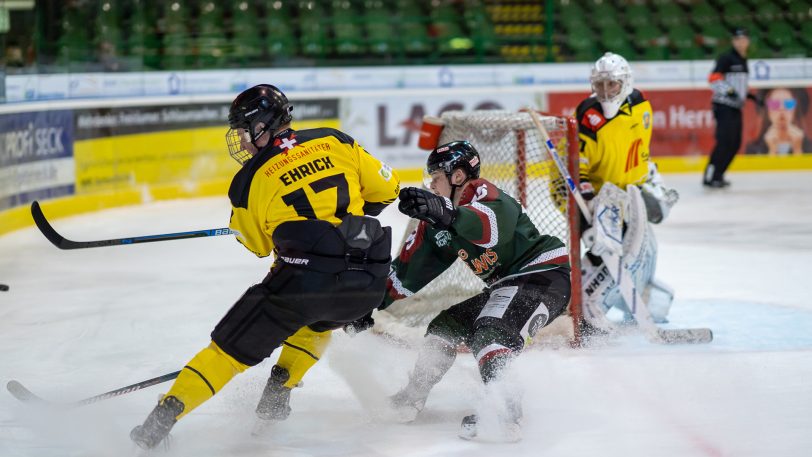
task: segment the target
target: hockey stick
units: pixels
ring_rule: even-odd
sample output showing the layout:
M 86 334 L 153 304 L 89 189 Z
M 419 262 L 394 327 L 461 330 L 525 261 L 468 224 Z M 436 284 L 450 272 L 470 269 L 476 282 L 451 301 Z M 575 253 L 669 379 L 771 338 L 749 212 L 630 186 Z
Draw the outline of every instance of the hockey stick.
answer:
M 12 380 L 7 383 L 7 388 L 10 393 L 21 402 L 30 403 L 42 404 L 67 408 L 75 408 L 132 392 L 172 380 L 178 377 L 180 370 L 172 373 L 167 374 L 140 382 L 81 400 L 67 403 L 59 403 L 46 400 L 32 392 L 16 380 Z
M 616 254 L 606 254 L 601 256 L 610 274 L 617 284 L 623 298 L 638 324 L 650 341 L 668 344 L 692 343 L 710 343 L 713 338 L 712 331 L 707 328 L 677 329 L 662 329 L 655 324 L 649 312 L 645 302 L 640 295 L 622 257 Z M 566 165 L 558 154 L 538 114 L 533 109 L 526 109 L 540 134 L 549 155 L 564 178 L 568 188 L 586 219 L 592 221 L 592 214 L 583 197 L 575 185 Z
M 236 233 L 228 228 L 221 228 L 172 233 L 123 238 L 92 241 L 74 241 L 65 238 L 54 229 L 46 218 L 42 211 L 38 202 L 34 201 L 31 205 L 31 213 L 36 225 L 46 238 L 53 244 L 60 249 L 67 250 L 122 245 L 193 238 L 235 234 Z

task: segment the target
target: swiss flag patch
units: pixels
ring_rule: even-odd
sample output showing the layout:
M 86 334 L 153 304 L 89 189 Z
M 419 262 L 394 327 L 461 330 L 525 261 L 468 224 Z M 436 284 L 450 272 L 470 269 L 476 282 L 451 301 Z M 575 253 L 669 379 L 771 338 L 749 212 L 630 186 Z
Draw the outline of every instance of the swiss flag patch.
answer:
M 280 147 L 289 151 L 295 147 L 297 143 L 294 132 L 288 138 L 282 138 L 278 137 L 274 140 L 273 145 L 275 147 Z
M 581 124 L 593 131 L 597 131 L 601 127 L 607 122 L 604 116 L 594 108 L 589 108 L 584 114 L 581 120 Z

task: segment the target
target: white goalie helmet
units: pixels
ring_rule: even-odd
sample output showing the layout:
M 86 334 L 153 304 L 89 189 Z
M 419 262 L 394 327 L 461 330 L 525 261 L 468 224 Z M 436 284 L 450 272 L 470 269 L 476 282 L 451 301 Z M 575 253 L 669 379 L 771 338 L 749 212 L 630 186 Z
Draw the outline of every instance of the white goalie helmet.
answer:
M 605 118 L 610 119 L 615 116 L 626 98 L 632 93 L 633 87 L 632 71 L 626 59 L 616 53 L 606 52 L 601 58 L 596 61 L 592 69 L 590 80 L 593 92 L 601 104 Z

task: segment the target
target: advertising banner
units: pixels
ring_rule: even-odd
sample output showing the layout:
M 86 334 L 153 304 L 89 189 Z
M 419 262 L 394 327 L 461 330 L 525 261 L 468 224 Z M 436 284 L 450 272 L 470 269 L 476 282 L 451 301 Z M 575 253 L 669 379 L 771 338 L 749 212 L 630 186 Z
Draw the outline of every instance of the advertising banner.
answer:
M 764 109 L 751 102 L 746 103 L 743 112 L 744 129 L 740 153 L 782 155 L 812 153 L 812 113 L 809 108 L 810 88 L 774 88 L 750 91 L 765 102 Z M 654 130 L 651 146 L 652 156 L 693 156 L 708 155 L 714 146 L 715 123 L 711 102 L 711 93 L 709 89 L 694 89 L 690 90 L 653 90 L 644 92 L 652 105 Z M 549 94 L 549 111 L 554 114 L 573 115 L 576 107 L 589 93 L 575 93 Z
M 229 157 L 225 141 L 229 103 L 159 106 L 145 106 L 75 110 L 75 134 L 76 190 L 78 194 L 134 188 L 142 185 L 186 183 L 193 187 L 197 183 L 215 180 L 230 179 L 238 169 L 238 164 Z M 295 128 L 306 128 L 314 126 L 337 126 L 338 101 L 334 99 L 294 101 Z
M 527 106 L 538 107 L 544 106 L 541 94 L 529 90 L 525 92 L 473 93 L 439 95 L 435 93 L 428 95 L 417 94 L 382 98 L 378 96 L 364 96 L 342 99 L 341 122 L 342 130 L 352 136 L 369 152 L 396 168 L 416 168 L 425 163 L 427 152 L 417 148 L 420 127 L 424 115 L 438 116 L 448 110 L 470 110 L 493 109 L 518 110 Z
M 0 115 L 0 211 L 13 207 L 29 203 L 34 200 L 57 197 L 72 194 L 74 190 L 73 133 L 72 111 L 64 110 L 14 114 L 10 115 Z

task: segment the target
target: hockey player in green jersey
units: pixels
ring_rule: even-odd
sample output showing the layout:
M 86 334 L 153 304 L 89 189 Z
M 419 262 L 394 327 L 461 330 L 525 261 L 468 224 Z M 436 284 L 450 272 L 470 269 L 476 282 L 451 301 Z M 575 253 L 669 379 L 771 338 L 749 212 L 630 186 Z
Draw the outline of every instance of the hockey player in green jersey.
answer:
M 477 361 L 481 378 L 493 404 L 501 426 L 496 438 L 511 441 L 520 439 L 521 408 L 519 398 L 498 387 L 510 361 L 522 351 L 526 340 L 564 311 L 571 297 L 569 251 L 558 237 L 540 234 L 518 202 L 491 183 L 479 177 L 481 157 L 468 141 L 455 141 L 437 147 L 429 156 L 426 169 L 429 191 L 407 187 L 400 192 L 400 212 L 422 221 L 405 243 L 399 256 L 391 265 L 387 294 L 382 308 L 421 289 L 460 258 L 487 286 L 481 293 L 443 311 L 431 321 L 408 384 L 390 399 L 402 420 L 411 421 L 423 407 L 431 389 L 444 375 L 454 362 L 459 344 L 466 344 Z M 478 435 L 477 414 L 463 418 L 461 437 L 470 440 Z

